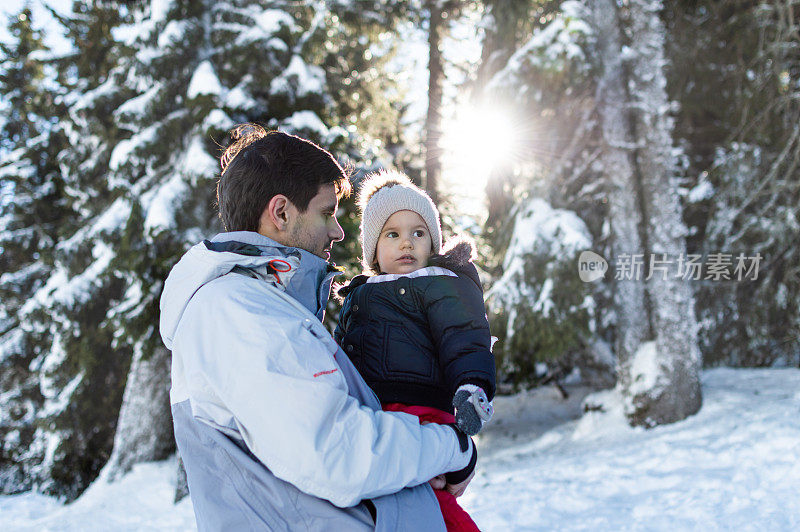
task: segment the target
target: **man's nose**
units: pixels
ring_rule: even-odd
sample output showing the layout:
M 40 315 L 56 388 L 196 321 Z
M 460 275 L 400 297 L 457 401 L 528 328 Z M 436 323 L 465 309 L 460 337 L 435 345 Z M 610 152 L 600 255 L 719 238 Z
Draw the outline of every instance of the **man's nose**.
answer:
M 333 242 L 338 242 L 344 239 L 344 232 L 341 226 L 336 218 L 334 218 L 334 228 L 329 232 L 329 236 Z

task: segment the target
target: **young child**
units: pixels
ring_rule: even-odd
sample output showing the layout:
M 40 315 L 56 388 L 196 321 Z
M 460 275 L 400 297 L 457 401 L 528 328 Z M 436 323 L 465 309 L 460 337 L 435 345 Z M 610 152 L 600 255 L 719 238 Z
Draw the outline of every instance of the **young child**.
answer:
M 465 433 L 474 436 L 492 416 L 491 400 L 495 391 L 495 365 L 490 349 L 490 335 L 478 273 L 472 261 L 473 248 L 468 242 L 458 242 L 443 253 L 438 210 L 427 194 L 412 183 L 405 175 L 395 172 L 384 172 L 367 177 L 359 195 L 362 218 L 360 235 L 364 267 L 376 275 L 358 275 L 338 293 L 345 298 L 334 336 L 382 403 L 384 410 L 401 411 L 418 416 L 421 422 L 454 423 Z M 477 530 L 477 526 L 447 490 L 435 490 L 448 530 Z

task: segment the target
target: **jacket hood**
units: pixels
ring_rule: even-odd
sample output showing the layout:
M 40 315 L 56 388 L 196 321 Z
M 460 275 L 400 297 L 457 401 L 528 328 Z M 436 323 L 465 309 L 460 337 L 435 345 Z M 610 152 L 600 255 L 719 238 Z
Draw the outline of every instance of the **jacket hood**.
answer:
M 189 301 L 202 286 L 236 269 L 254 277 L 263 279 L 283 289 L 321 319 L 326 305 L 332 279 L 338 271 L 325 260 L 302 249 L 283 246 L 258 233 L 240 231 L 219 234 L 209 241 L 202 242 L 189 249 L 172 269 L 166 280 L 160 302 L 160 333 L 167 348 L 172 349 L 174 335 Z
M 460 273 L 459 271 L 469 267 L 475 257 L 475 251 L 473 243 L 463 238 L 459 238 L 448 241 L 442 253 L 434 255 L 429 259 L 428 265 L 442 267 Z

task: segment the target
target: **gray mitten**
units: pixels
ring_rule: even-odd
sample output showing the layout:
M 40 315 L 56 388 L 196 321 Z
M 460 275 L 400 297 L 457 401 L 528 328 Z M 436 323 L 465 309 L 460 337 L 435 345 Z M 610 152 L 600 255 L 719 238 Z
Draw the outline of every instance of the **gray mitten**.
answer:
M 493 412 L 493 407 L 482 388 L 472 384 L 465 384 L 458 387 L 453 399 L 453 404 L 456 410 L 455 418 L 457 427 L 466 434 L 471 436 L 477 434 L 481 429 L 485 423 L 491 419 Z

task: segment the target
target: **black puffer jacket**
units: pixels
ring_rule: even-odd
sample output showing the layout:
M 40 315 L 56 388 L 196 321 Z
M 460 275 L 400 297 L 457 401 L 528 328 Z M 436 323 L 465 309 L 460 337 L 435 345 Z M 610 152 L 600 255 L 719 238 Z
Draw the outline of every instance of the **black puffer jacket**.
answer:
M 490 334 L 477 270 L 471 261 L 472 247 L 468 242 L 458 242 L 451 250 L 431 258 L 428 265 L 445 268 L 458 275 L 428 275 L 416 277 L 402 277 L 388 281 L 367 283 L 369 276 L 359 275 L 339 291 L 339 295 L 346 296 L 334 336 L 382 403 L 399 402 L 412 405 L 430 406 L 453 413 L 452 399 L 457 387 L 468 382 L 481 386 L 491 400 L 495 391 L 495 364 L 490 348 Z

